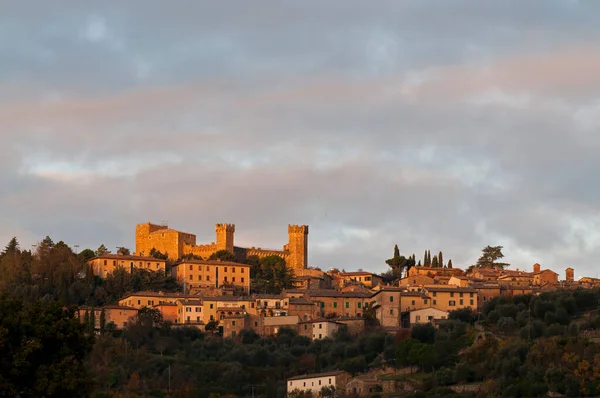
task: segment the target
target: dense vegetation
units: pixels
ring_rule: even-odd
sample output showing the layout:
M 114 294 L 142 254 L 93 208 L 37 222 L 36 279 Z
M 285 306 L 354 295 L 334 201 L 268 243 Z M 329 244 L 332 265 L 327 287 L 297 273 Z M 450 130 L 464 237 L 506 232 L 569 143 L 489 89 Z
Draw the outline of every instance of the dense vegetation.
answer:
M 403 396 L 468 396 L 489 397 L 546 396 L 550 391 L 576 397 L 600 395 L 600 349 L 595 339 L 600 339 L 600 290 L 557 291 L 533 295 L 495 298 L 486 303 L 481 313 L 464 310 L 451 312 L 450 319 L 436 326 L 425 325 L 391 335 L 375 327 L 354 338 L 343 329 L 334 338 L 314 342 L 283 328 L 277 336 L 261 338 L 251 331 L 242 332 L 235 340 L 225 339 L 212 332 L 189 328 L 174 328 L 153 310 L 141 310 L 137 320 L 122 332 L 107 328 L 98 335 L 91 334 L 89 326 L 75 318 L 73 305 L 98 305 L 113 302 L 125 293 L 140 290 L 178 290 L 177 282 L 163 274 L 142 270 L 133 273 L 117 272 L 104 280 L 94 277 L 84 261 L 106 248 L 75 253 L 66 244 L 46 238 L 33 252 L 20 249 L 14 238 L 0 254 L 0 396 L 171 396 L 186 397 L 247 396 L 282 397 L 285 392 L 285 379 L 294 375 L 340 369 L 356 374 L 383 367 L 393 371 L 412 366 L 414 374 L 397 374 L 386 377 L 411 386 Z M 263 292 L 276 292 L 292 281 L 279 258 L 249 259 L 248 263 Z M 453 388 L 466 385 L 477 386 L 473 391 L 457 393 Z

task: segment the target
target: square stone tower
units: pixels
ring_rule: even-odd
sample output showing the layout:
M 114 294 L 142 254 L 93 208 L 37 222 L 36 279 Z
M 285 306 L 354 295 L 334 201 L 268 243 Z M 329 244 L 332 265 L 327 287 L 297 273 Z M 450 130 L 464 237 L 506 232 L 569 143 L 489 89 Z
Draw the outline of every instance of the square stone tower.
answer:
M 574 269 L 570 267 L 566 269 L 566 281 L 569 282 L 574 282 Z
M 287 248 L 289 251 L 289 256 L 286 262 L 288 266 L 294 269 L 306 269 L 308 266 L 308 225 L 288 225 L 289 242 Z
M 234 253 L 234 242 L 235 224 L 216 224 L 216 250 L 218 251 L 225 250 L 231 253 Z

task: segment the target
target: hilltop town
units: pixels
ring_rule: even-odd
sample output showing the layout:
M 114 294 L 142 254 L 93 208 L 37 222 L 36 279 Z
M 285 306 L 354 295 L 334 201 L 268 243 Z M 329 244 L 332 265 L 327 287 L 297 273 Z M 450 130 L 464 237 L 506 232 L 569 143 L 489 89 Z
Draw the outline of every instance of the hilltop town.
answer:
M 134 252 L 124 249 L 113 255 L 102 246 L 87 262 L 89 271 L 97 278 L 108 280 L 118 273 L 133 274 L 139 272 L 156 273 L 176 281 L 176 288 L 130 291 L 103 306 L 79 306 L 79 319 L 95 332 L 127 330 L 142 314 L 152 313 L 154 318 L 170 324 L 172 328 L 192 327 L 222 338 L 236 340 L 253 333 L 260 337 L 274 337 L 288 331 L 316 342 L 335 339 L 342 333 L 355 337 L 378 331 L 394 336 L 427 325 L 437 328 L 460 314 L 472 314 L 473 319 L 489 314 L 486 306 L 523 296 L 593 288 L 599 285 L 598 279 L 586 277 L 575 280 L 573 268 L 567 267 L 561 275 L 536 263 L 528 269 L 505 269 L 507 264 L 497 262 L 502 258 L 501 247 L 486 247 L 478 263 L 465 269 L 454 267 L 451 260 L 444 262 L 441 252 L 432 259 L 427 250 L 422 263 L 411 256 L 401 256 L 396 246 L 394 256 L 386 262 L 391 266 L 390 272 L 381 275 L 361 270 L 322 269 L 308 266 L 308 226 L 288 225 L 288 242 L 279 250 L 268 250 L 258 247 L 245 248 L 236 246 L 234 240 L 235 224 L 215 224 L 216 241 L 208 244 L 197 244 L 195 235 L 160 225 L 145 223 L 136 226 L 136 244 Z M 384 382 L 372 373 L 352 375 L 345 371 L 338 370 L 323 373 L 299 375 L 289 378 L 286 387 L 289 395 L 326 394 L 321 391 L 324 386 L 362 396 L 381 389 Z

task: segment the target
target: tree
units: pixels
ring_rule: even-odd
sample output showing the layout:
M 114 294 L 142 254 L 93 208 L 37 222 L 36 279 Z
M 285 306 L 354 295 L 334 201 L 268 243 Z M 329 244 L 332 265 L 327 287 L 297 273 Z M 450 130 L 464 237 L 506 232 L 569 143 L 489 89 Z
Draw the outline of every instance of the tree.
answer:
M 428 261 L 427 250 L 424 251 L 423 266 L 428 266 Z
M 22 301 L 0 297 L 0 329 L 2 333 L 0 372 L 0 383 L 3 396 L 17 396 L 72 397 L 89 396 L 91 389 L 91 381 L 84 362 L 86 357 L 91 350 L 94 336 L 86 336 L 83 331 L 84 326 L 75 316 L 74 308 L 65 309 L 60 304 L 36 302 L 27 304 Z
M 503 269 L 510 265 L 507 263 L 498 262 L 496 261 L 504 257 L 502 253 L 503 246 L 489 246 L 489 245 L 482 250 L 482 254 L 475 265 L 476 268 L 490 268 Z
M 83 249 L 78 255 L 78 256 L 82 261 L 86 262 L 92 258 L 96 256 L 96 254 L 93 250 L 89 249 Z
M 168 260 L 168 253 L 164 253 L 164 254 L 154 248 L 152 248 L 149 253 L 149 254 L 151 257 L 163 260 Z
M 0 255 L 1 256 L 5 256 L 3 255 L 15 253 L 19 251 L 19 245 L 18 241 L 16 237 L 13 237 L 9 242 L 5 248 Z
M 438 268 L 439 266 L 438 259 L 437 255 L 436 257 L 433 257 L 433 260 L 431 266 L 434 268 Z
M 395 245 L 394 250 L 394 257 L 385 261 L 391 268 L 393 273 L 396 278 L 401 278 L 404 270 L 408 266 L 409 262 L 404 256 L 400 255 L 400 253 L 397 245 Z
M 100 332 L 103 333 L 104 333 L 106 324 L 106 315 L 104 307 L 101 311 L 100 316 Z
M 101 244 L 95 252 L 96 256 L 101 256 L 112 253 L 106 248 L 104 244 Z
M 119 247 L 117 253 L 119 255 L 121 255 L 126 256 L 131 254 L 129 249 L 124 247 Z
M 438 255 L 438 261 L 439 267 L 443 267 L 444 265 L 443 257 L 442 252 L 441 250 Z
M 452 261 L 450 258 L 448 261 L 447 267 L 448 269 L 452 269 L 453 268 Z
M 236 260 L 235 255 L 226 250 L 221 250 L 211 254 L 211 256 L 207 259 L 210 260 L 216 260 L 223 261 L 236 262 Z

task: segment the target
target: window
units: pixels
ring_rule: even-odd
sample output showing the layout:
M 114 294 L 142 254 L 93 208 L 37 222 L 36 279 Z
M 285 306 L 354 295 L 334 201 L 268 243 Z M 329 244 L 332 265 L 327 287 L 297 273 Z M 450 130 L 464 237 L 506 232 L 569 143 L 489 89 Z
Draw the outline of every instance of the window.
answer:
M 210 269 L 210 267 L 208 266 L 206 266 L 206 271 L 209 271 Z
M 319 325 L 319 329 L 322 329 L 322 326 L 324 325 L 320 324 Z
M 331 382 L 331 378 L 329 378 L 329 384 L 333 383 Z
M 307 330 L 307 326 L 305 323 L 304 328 L 306 330 Z
M 415 321 L 420 321 L 420 317 L 421 319 L 420 315 L 417 315 L 415 319 L 417 320 Z
M 412 300 L 411 305 L 415 306 L 416 304 L 415 300 Z
M 337 302 L 334 302 L 333 304 L 333 308 L 337 308 Z
M 434 291 L 433 293 L 433 297 L 436 297 L 437 296 L 437 292 Z
M 241 273 L 244 273 L 244 268 L 241 268 Z
M 224 282 L 227 282 L 228 280 L 226 275 L 224 278 Z
M 202 275 L 199 275 L 198 278 L 199 281 L 202 281 Z
M 320 305 L 321 308 L 324 308 L 325 307 L 325 303 L 323 302 L 321 302 Z
M 454 297 L 454 292 L 450 292 L 450 297 Z
M 215 304 L 210 304 L 210 309 L 213 309 L 213 305 Z
M 198 265 L 198 271 L 202 271 L 202 265 Z
M 321 385 L 321 380 L 319 380 L 319 385 Z
M 424 299 L 423 301 L 426 306 L 428 303 L 428 299 Z
M 138 300 L 138 305 L 141 305 L 141 300 Z
M 393 315 L 393 309 L 390 309 L 390 315 Z
M 241 278 L 241 283 L 244 283 L 244 277 Z
M 472 299 L 470 299 L 470 305 L 474 305 L 474 300 Z
M 193 271 L 193 265 L 190 265 L 189 268 L 190 271 Z
M 361 309 L 359 308 L 361 308 L 361 304 L 363 303 L 359 302 L 357 304 L 357 308 Z
M 390 302 L 393 302 L 394 301 L 394 297 L 392 296 L 390 296 L 389 299 Z
M 191 308 L 190 307 L 186 307 L 185 310 L 185 312 L 191 312 Z
M 189 275 L 189 279 L 192 280 L 193 280 L 193 275 Z
M 371 281 L 371 277 L 365 277 L 365 281 Z
M 227 267 L 224 267 L 224 272 L 227 272 Z
M 210 277 L 208 274 L 206 277 L 207 282 L 208 281 L 210 281 Z
M 361 317 L 361 313 L 359 312 L 357 312 L 356 315 L 357 317 Z
M 428 320 L 431 321 L 433 318 L 433 316 L 428 316 Z
M 196 307 L 195 310 L 195 312 L 201 312 L 201 307 Z
M 257 327 L 258 327 L 258 322 L 254 322 L 254 326 Z
M 437 304 L 437 300 L 433 300 L 432 304 L 435 305 Z
M 104 260 L 104 264 L 106 267 L 107 264 L 107 260 Z
M 460 299 L 459 302 L 460 305 L 463 305 L 463 299 Z
M 474 296 L 474 294 L 472 293 L 470 293 L 470 297 L 473 298 Z
M 458 294 L 460 295 L 458 296 L 463 297 L 463 293 L 462 292 Z
M 454 300 L 450 300 L 452 301 L 449 301 L 449 306 L 456 306 L 456 304 Z
M 236 321 L 232 321 L 232 326 L 236 326 Z
M 319 339 L 323 338 L 322 337 L 322 334 L 319 334 Z
M 346 302 L 345 305 L 346 309 L 347 308 L 351 307 L 349 306 L 349 302 Z
M 235 273 L 235 267 L 232 267 L 232 273 Z
M 235 277 L 232 277 L 232 282 L 235 282 Z
M 201 317 L 197 316 L 196 321 L 199 322 L 200 322 L 200 318 Z

